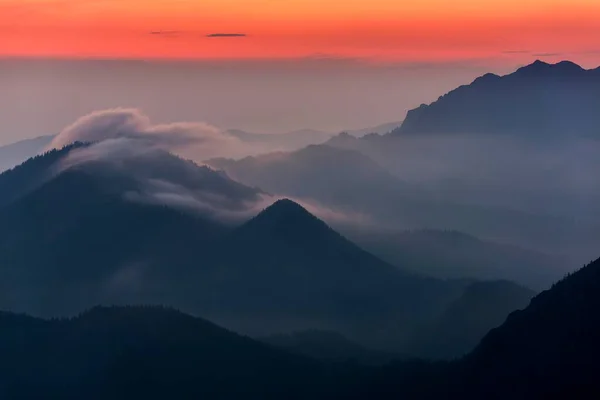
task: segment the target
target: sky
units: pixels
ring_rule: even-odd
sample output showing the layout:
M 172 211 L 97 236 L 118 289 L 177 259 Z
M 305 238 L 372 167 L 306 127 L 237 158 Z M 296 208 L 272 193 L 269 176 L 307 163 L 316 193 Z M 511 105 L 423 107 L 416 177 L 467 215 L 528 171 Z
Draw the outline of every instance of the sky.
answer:
M 569 59 L 589 69 L 600 65 L 600 0 L 166 0 L 0 0 L 0 145 L 25 138 L 55 133 L 87 113 L 122 107 L 139 109 L 157 123 L 200 121 L 226 129 L 234 128 L 267 133 L 279 133 L 308 128 L 337 132 L 346 129 L 360 129 L 403 120 L 407 110 L 436 100 L 439 96 L 488 72 L 505 74 L 538 58 L 551 63 Z
M 332 57 L 368 59 L 373 62 L 442 62 L 476 59 L 489 59 L 496 63 L 508 63 L 534 56 L 548 58 L 572 58 L 589 67 L 600 63 L 600 2 L 595 0 L 343 0 L 22 0 L 0 0 L 0 56 L 104 58 L 233 59 L 277 59 L 325 55 Z M 206 36 L 212 34 L 237 34 L 242 36 Z

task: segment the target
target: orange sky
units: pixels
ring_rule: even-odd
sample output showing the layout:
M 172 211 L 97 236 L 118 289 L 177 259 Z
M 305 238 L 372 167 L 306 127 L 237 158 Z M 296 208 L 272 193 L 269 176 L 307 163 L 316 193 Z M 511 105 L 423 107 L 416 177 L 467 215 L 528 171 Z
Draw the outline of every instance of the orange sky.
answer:
M 127 58 L 283 58 L 312 56 L 316 54 L 338 57 L 366 58 L 378 61 L 437 61 L 475 59 L 568 58 L 591 64 L 600 63 L 600 0 L 289 0 L 0 0 L 0 56 L 122 57 Z M 246 38 L 207 38 L 206 33 L 246 33 Z M 172 32 L 168 34 L 149 34 L 152 31 Z

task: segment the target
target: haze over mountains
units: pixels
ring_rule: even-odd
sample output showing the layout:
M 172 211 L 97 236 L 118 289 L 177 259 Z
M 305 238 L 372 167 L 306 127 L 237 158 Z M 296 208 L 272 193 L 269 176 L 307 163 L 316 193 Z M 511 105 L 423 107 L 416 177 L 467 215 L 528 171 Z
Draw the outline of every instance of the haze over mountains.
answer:
M 594 135 L 597 70 L 584 70 L 571 63 L 547 64 L 537 62 L 504 77 L 488 75 L 410 113 L 401 127 L 390 132 L 388 123 L 365 135 L 302 131 L 280 136 L 219 129 L 204 123 L 155 124 L 139 110 L 119 108 L 88 114 L 57 134 L 6 147 L 8 165 L 44 143 L 52 149 L 0 174 L 0 310 L 0 364 L 0 397 L 13 398 L 156 398 L 237 398 L 243 395 L 259 398 L 540 398 L 582 395 L 584 388 L 600 394 L 592 367 L 600 352 L 595 343 L 600 330 L 596 309 L 599 304 L 600 260 L 568 275 L 597 254 L 600 241 L 600 182 L 596 176 L 600 143 Z M 165 307 L 135 306 L 154 303 Z
M 238 129 L 230 129 L 224 131 L 226 135 L 230 135 L 246 146 L 245 151 L 249 154 L 258 154 L 270 151 L 294 151 L 313 144 L 323 143 L 334 137 L 335 133 L 309 129 L 302 129 L 286 133 L 270 134 L 249 132 Z M 0 172 L 15 167 L 30 158 L 41 154 L 51 148 L 51 144 L 55 138 L 54 134 L 21 141 L 0 147 Z M 385 134 L 400 126 L 402 122 L 395 122 L 368 128 L 344 131 L 354 137 L 360 137 L 370 134 Z
M 512 398 L 533 398 L 564 397 L 589 398 L 597 396 L 600 390 L 596 377 L 594 365 L 600 354 L 597 337 L 600 332 L 600 323 L 598 316 L 600 260 L 596 260 L 537 296 L 531 302 L 524 310 L 512 313 L 500 327 L 488 333 L 474 351 L 461 360 L 446 364 L 416 363 L 412 365 L 399 363 L 372 375 L 373 379 L 361 390 L 355 390 L 353 398 L 368 396 L 385 399 L 399 398 L 418 399 L 453 398 L 491 398 L 495 399 Z
M 416 271 L 443 279 L 472 278 L 486 280 L 505 279 L 521 283 L 528 287 L 538 290 L 544 289 L 564 276 L 568 262 L 565 258 L 513 245 L 503 244 L 481 239 L 465 233 L 456 231 L 429 230 L 395 231 L 345 229 L 349 238 L 379 257 L 395 265 L 403 265 Z
M 572 258 L 576 264 L 593 258 L 599 231 L 600 182 L 591 172 L 600 167 L 596 154 L 600 149 L 600 143 L 597 139 L 598 70 L 585 70 L 572 63 L 549 64 L 536 62 L 504 77 L 486 75 L 441 97 L 438 101 L 411 111 L 401 127 L 387 136 L 372 135 L 361 139 L 340 135 L 326 143 L 332 146 L 362 153 L 405 182 L 418 184 L 428 192 L 428 199 L 439 199 L 448 204 L 455 203 L 500 210 L 504 220 L 512 219 L 511 225 L 523 232 L 533 226 L 541 227 L 526 234 L 496 230 L 498 222 L 488 221 L 485 230 L 455 226 L 448 227 L 491 239 L 546 251 L 556 250 Z M 522 213 L 520 217 L 506 215 L 505 211 Z M 518 222 L 522 219 L 533 219 L 525 225 Z
M 356 246 L 290 199 L 277 201 L 255 217 L 249 218 L 272 199 L 267 193 L 235 182 L 225 175 L 178 158 L 162 150 L 143 147 L 130 143 L 127 152 L 105 152 L 108 141 L 90 145 L 79 144 L 50 152 L 1 175 L 2 193 L 10 194 L 0 199 L 0 257 L 3 267 L 1 304 L 3 308 L 46 316 L 69 315 L 96 304 L 169 304 L 207 317 L 237 331 L 260 336 L 306 329 L 328 329 L 338 331 L 364 344 L 403 351 L 423 323 L 432 323 L 448 304 L 460 297 L 468 282 L 438 280 L 410 272 L 386 263 Z
M 372 250 L 390 242 L 385 232 L 411 229 L 456 230 L 470 233 L 493 242 L 534 249 L 539 253 L 556 253 L 557 259 L 573 255 L 575 259 L 583 253 L 588 252 L 592 253 L 600 230 L 593 219 L 573 220 L 562 214 L 554 215 L 536 208 L 516 209 L 507 205 L 493 205 L 478 199 L 456 198 L 440 193 L 441 185 L 412 177 L 405 179 L 388 171 L 366 154 L 357 150 L 340 149 L 329 145 L 316 145 L 291 153 L 276 153 L 236 160 L 219 159 L 207 160 L 208 164 L 224 171 L 233 178 L 252 186 L 260 187 L 269 192 L 314 201 L 331 208 L 345 211 L 356 215 L 354 225 L 362 225 L 360 230 L 350 222 L 339 228 L 357 240 L 364 238 L 366 243 L 373 243 L 369 236 L 382 238 Z M 548 264 L 548 273 L 545 278 L 542 270 L 535 283 L 536 287 L 544 286 L 562 276 L 565 271 L 552 265 L 552 257 L 530 251 L 530 258 L 526 252 L 515 251 L 506 246 L 503 251 L 531 260 L 538 258 L 536 265 Z M 514 279 L 517 275 L 529 284 L 534 275 L 505 273 L 496 270 L 495 279 Z M 472 251 L 466 251 L 462 262 L 473 264 L 467 259 L 477 253 L 477 243 L 473 242 Z M 583 209 L 571 210 L 563 208 L 565 212 L 577 213 L 587 211 Z M 486 187 L 477 188 L 487 196 Z M 497 259 L 495 255 L 489 258 Z
M 511 314 L 504 324 L 490 332 L 472 352 L 462 359 L 447 363 L 431 363 L 420 361 L 400 361 L 381 368 L 367 368 L 338 364 L 333 366 L 284 352 L 236 335 L 207 322 L 172 310 L 156 308 L 96 308 L 73 319 L 46 321 L 8 313 L 0 314 L 0 350 L 4 356 L 0 360 L 0 393 L 7 398 L 37 397 L 41 395 L 73 399 L 89 394 L 90 398 L 128 398 L 134 393 L 152 399 L 177 394 L 181 399 L 207 395 L 212 398 L 236 398 L 240 393 L 266 398 L 287 398 L 308 399 L 320 398 L 353 399 L 367 398 L 389 399 L 401 397 L 411 399 L 455 398 L 545 398 L 556 396 L 594 397 L 600 392 L 594 367 L 600 352 L 597 342 L 600 326 L 597 315 L 600 265 L 600 259 L 535 297 L 526 309 Z

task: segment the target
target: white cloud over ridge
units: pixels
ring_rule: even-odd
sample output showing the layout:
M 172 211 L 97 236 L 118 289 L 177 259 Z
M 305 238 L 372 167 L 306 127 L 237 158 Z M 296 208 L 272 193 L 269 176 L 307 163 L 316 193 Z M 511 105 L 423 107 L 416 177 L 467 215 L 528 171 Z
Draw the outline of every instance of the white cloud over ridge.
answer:
M 147 116 L 137 109 L 118 108 L 94 112 L 80 118 L 54 138 L 48 148 L 61 148 L 75 142 L 91 143 L 91 145 L 73 149 L 61 161 L 57 173 L 79 166 L 95 164 L 95 168 L 129 177 L 136 185 L 122 192 L 124 200 L 146 204 L 163 205 L 228 221 L 241 221 L 249 219 L 276 201 L 286 196 L 265 193 L 258 189 L 247 187 L 208 167 L 170 156 L 168 152 L 192 160 L 202 160 L 214 157 L 241 157 L 265 147 L 265 143 L 254 146 L 215 127 L 204 123 L 153 124 Z M 364 221 L 365 216 L 351 215 L 330 209 L 309 199 L 292 199 L 302 205 L 313 214 L 332 222 Z
M 60 148 L 75 142 L 99 142 L 116 139 L 125 139 L 135 141 L 136 145 L 152 148 L 158 148 L 176 153 L 182 156 L 198 160 L 213 157 L 231 157 L 242 156 L 246 153 L 247 145 L 243 143 L 237 138 L 211 125 L 201 122 L 184 122 L 165 124 L 153 124 L 147 116 L 137 109 L 118 108 L 94 112 L 82 117 L 59 133 L 50 144 L 50 148 Z

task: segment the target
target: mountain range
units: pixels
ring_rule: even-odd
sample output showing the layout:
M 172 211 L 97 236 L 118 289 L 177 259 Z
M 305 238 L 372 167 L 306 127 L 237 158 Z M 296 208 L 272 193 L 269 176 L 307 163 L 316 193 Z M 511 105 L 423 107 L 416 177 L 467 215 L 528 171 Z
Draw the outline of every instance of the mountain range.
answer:
M 558 281 L 570 261 L 561 252 L 584 259 L 597 250 L 600 226 L 597 214 L 598 183 L 593 174 L 596 164 L 600 69 L 586 70 L 570 62 L 548 64 L 538 61 L 506 76 L 486 75 L 410 112 L 402 126 L 385 135 L 374 132 L 359 139 L 344 133 L 326 143 L 235 160 L 214 158 L 202 166 L 161 149 L 158 142 L 141 137 L 149 132 L 85 143 L 75 142 L 63 148 L 42 152 L 44 137 L 0 149 L 0 158 L 8 170 L 0 174 L 0 311 L 0 366 L 0 399 L 262 398 L 271 399 L 503 399 L 598 398 L 600 391 L 595 367 L 600 355 L 600 258 Z M 262 135 L 236 131 L 241 141 L 263 141 Z M 332 218 L 329 224 L 308 211 L 311 207 Z M 311 135 L 304 132 L 289 138 L 302 140 Z M 18 166 L 18 158 L 34 156 Z
M 597 338 L 600 333 L 600 319 L 596 310 L 600 304 L 600 260 L 597 260 L 536 296 L 524 310 L 514 312 L 497 328 L 490 331 L 473 351 L 461 358 L 450 362 L 431 362 L 419 360 L 399 360 L 380 367 L 361 366 L 344 362 L 321 362 L 314 358 L 299 355 L 297 350 L 284 350 L 240 336 L 199 318 L 195 318 L 169 308 L 155 307 L 98 307 L 69 319 L 43 320 L 11 313 L 0 313 L 0 394 L 4 398 L 58 398 L 125 399 L 142 396 L 148 400 L 168 397 L 231 399 L 239 397 L 309 399 L 454 399 L 489 399 L 596 398 L 600 390 L 594 366 L 600 354 Z M 474 287 L 467 296 L 490 296 L 483 287 Z
M 313 145 L 294 152 L 278 152 L 239 160 L 217 159 L 205 161 L 208 165 L 222 170 L 234 179 L 251 186 L 259 187 L 270 193 L 312 201 L 332 209 L 344 212 L 350 216 L 345 223 L 338 221 L 335 228 L 361 241 L 380 256 L 391 255 L 386 249 L 400 244 L 408 236 L 399 236 L 396 244 L 389 232 L 408 230 L 458 231 L 469 233 L 490 242 L 504 243 L 511 246 L 484 249 L 491 257 L 477 260 L 478 243 L 470 242 L 473 251 L 458 260 L 462 267 L 455 270 L 448 268 L 448 274 L 463 272 L 469 265 L 474 267 L 467 276 L 482 277 L 489 271 L 488 279 L 522 279 L 524 283 L 542 287 L 561 277 L 566 263 L 562 263 L 562 249 L 573 243 L 577 247 L 594 237 L 578 221 L 553 215 L 509 207 L 491 206 L 474 201 L 453 201 L 419 180 L 405 180 L 390 172 L 361 151 L 340 148 L 329 145 Z M 546 275 L 543 268 L 531 268 L 541 275 L 526 276 L 528 271 L 503 270 L 500 253 L 512 253 L 521 266 L 534 262 L 536 266 L 548 264 Z M 438 240 L 438 250 L 444 247 L 446 237 L 430 235 L 430 243 L 421 247 L 427 253 Z M 433 256 L 430 251 L 425 258 L 418 256 L 425 269 Z M 490 259 L 497 266 L 484 270 L 486 266 L 476 265 L 479 261 L 489 263 Z M 400 252 L 403 258 L 415 253 L 416 248 Z M 435 261 L 440 270 L 449 267 L 449 263 L 439 264 L 439 257 Z M 518 251 L 516 247 L 535 250 Z M 455 254 L 460 253 L 460 249 L 452 249 Z M 549 252 L 555 258 L 545 257 Z M 426 271 L 439 275 L 439 271 Z M 394 263 L 401 260 L 395 256 Z
M 595 372 L 595 366 L 600 353 L 597 337 L 600 333 L 600 319 L 596 310 L 600 304 L 600 260 L 596 260 L 535 297 L 525 309 L 511 313 L 501 326 L 490 331 L 473 351 L 461 359 L 450 363 L 399 362 L 381 369 L 373 374 L 366 384 L 362 383 L 353 388 L 350 398 L 362 398 L 367 397 L 384 399 L 402 398 L 411 399 L 485 399 L 596 398 L 600 392 L 600 388 Z
M 276 134 L 270 134 L 250 132 L 239 129 L 231 129 L 224 131 L 248 146 L 250 153 L 263 153 L 273 151 L 294 151 L 310 145 L 323 143 L 333 138 L 335 133 L 312 129 L 301 129 L 289 132 Z M 0 172 L 13 168 L 31 158 L 41 154 L 48 149 L 55 137 L 53 134 L 35 138 L 18 141 L 0 147 Z M 371 134 L 386 134 L 399 127 L 402 122 L 393 122 L 367 128 L 346 130 L 345 133 L 356 137 L 362 137 Z
M 568 260 L 562 257 L 528 249 L 514 245 L 498 243 L 488 240 L 484 240 L 464 232 L 436 230 L 389 231 L 345 228 L 344 232 L 351 239 L 362 247 L 394 265 L 403 265 L 418 272 L 442 279 L 450 279 L 469 278 L 483 280 L 505 279 L 520 283 L 536 290 L 542 290 L 562 278 L 567 270 Z
M 0 397 L 7 399 L 32 399 L 36 398 L 57 399 L 128 399 L 135 398 L 156 399 L 163 398 L 194 399 L 198 398 L 231 399 L 250 396 L 256 398 L 284 398 L 306 399 L 315 396 L 326 399 L 328 381 L 337 382 L 335 375 L 315 361 L 292 355 L 228 331 L 202 319 L 192 317 L 171 309 L 162 307 L 97 307 L 69 319 L 40 320 L 22 315 L 0 313 Z
M 510 134 L 549 138 L 555 136 L 586 136 L 598 138 L 598 128 L 600 121 L 597 111 L 600 107 L 600 68 L 587 70 L 574 63 L 567 61 L 551 64 L 538 60 L 510 74 L 503 76 L 487 74 L 478 78 L 469 85 L 462 86 L 440 97 L 437 101 L 409 111 L 401 127 L 392 132 L 391 135 L 436 133 L 440 134 L 449 133 Z
M 364 345 L 407 353 L 408 341 L 420 327 L 433 322 L 451 302 L 460 297 L 469 282 L 434 279 L 385 262 L 360 248 L 293 201 L 281 199 L 266 207 L 273 198 L 260 190 L 237 183 L 224 174 L 179 158 L 160 150 L 106 153 L 101 145 L 76 144 L 41 155 L 0 176 L 0 240 L 0 307 L 47 317 L 70 315 L 97 304 L 168 304 L 205 317 L 238 332 L 259 336 L 310 329 L 337 331 Z

